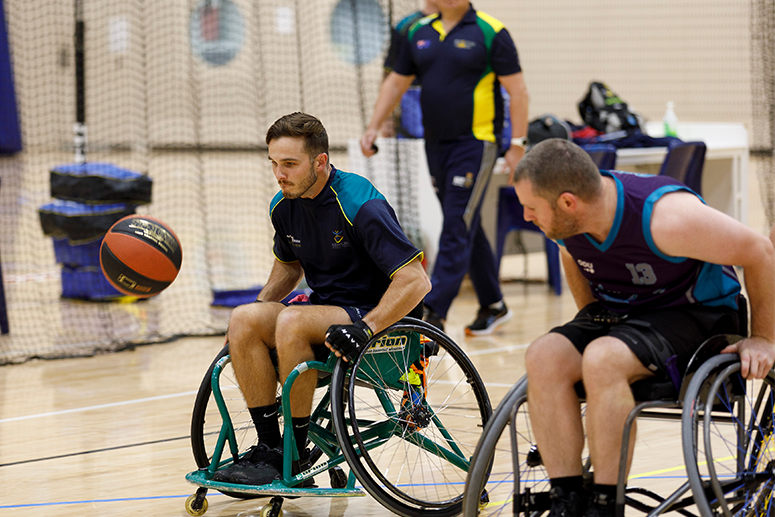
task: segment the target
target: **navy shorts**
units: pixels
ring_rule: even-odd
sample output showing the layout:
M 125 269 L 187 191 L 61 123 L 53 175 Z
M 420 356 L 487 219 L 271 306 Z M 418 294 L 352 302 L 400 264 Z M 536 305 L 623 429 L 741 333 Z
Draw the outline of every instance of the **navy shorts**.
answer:
M 371 310 L 363 307 L 349 306 L 338 306 L 346 311 L 352 322 L 360 320 Z M 284 305 L 313 305 L 310 301 L 308 296 L 303 294 L 297 296 L 290 300 L 284 303 Z M 422 319 L 424 303 L 420 302 L 408 315 L 409 316 L 418 319 Z
M 690 305 L 643 311 L 634 311 L 617 321 L 615 315 L 607 311 L 598 301 L 584 307 L 573 320 L 550 331 L 567 337 L 582 354 L 588 344 L 599 337 L 610 336 L 623 341 L 633 352 L 647 369 L 663 380 L 669 379 L 678 385 L 693 354 L 704 341 L 717 334 L 736 334 L 740 332 L 738 311 L 725 307 L 709 307 L 698 305 Z
M 354 322 L 362 319 L 370 310 L 362 307 L 346 306 L 338 306 L 346 311 L 352 322 Z M 294 305 L 313 305 L 310 301 L 308 295 L 301 294 L 284 303 L 285 306 Z

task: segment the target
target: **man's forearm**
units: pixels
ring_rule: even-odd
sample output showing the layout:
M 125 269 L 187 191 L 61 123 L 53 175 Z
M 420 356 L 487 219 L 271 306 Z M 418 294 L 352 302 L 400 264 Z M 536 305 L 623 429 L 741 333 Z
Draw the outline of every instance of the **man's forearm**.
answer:
M 265 284 L 258 296 L 257 300 L 264 301 L 282 301 L 299 283 L 303 275 L 303 270 L 297 262 L 287 264 L 276 261 Z
M 431 284 L 419 260 L 415 260 L 394 275 L 390 285 L 378 304 L 364 319 L 374 333 L 378 332 L 402 318 L 418 305 L 430 290 Z
M 385 119 L 391 114 L 399 103 L 402 96 L 412 82 L 412 76 L 403 76 L 392 71 L 382 83 L 371 120 L 368 129 L 377 130 Z

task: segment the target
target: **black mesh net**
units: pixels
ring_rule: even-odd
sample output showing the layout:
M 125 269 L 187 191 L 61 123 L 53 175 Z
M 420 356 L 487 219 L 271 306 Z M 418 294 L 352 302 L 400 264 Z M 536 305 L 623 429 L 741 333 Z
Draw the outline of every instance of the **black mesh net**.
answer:
M 0 158 L 0 246 L 10 333 L 0 337 L 0 363 L 20 362 L 35 357 L 65 357 L 126 348 L 138 343 L 158 342 L 180 336 L 224 333 L 229 310 L 211 306 L 215 292 L 252 289 L 264 282 L 273 262 L 268 204 L 277 189 L 266 155 L 265 130 L 280 116 L 300 109 L 321 118 L 329 133 L 333 164 L 348 169 L 347 141 L 360 137 L 376 99 L 391 24 L 420 6 L 413 0 L 339 0 L 307 2 L 300 0 L 186 0 L 177 3 L 158 0 L 4 0 L 4 5 L 24 147 L 21 152 Z M 156 297 L 141 301 L 124 299 L 107 286 L 93 258 L 99 242 L 43 233 L 41 207 L 67 218 L 79 210 L 50 205 L 65 202 L 51 196 L 51 171 L 76 162 L 77 84 L 82 84 L 87 164 L 110 164 L 121 170 L 143 175 L 152 181 L 151 202 L 124 208 L 162 220 L 177 233 L 183 248 L 183 265 L 174 284 Z M 393 203 L 408 234 L 416 233 L 416 208 L 403 197 L 412 191 L 407 167 L 398 159 L 393 173 L 379 186 Z M 74 41 L 78 19 L 83 22 L 83 82 L 75 80 L 79 51 Z M 113 201 L 85 197 L 77 209 Z M 80 203 L 72 193 L 66 203 Z

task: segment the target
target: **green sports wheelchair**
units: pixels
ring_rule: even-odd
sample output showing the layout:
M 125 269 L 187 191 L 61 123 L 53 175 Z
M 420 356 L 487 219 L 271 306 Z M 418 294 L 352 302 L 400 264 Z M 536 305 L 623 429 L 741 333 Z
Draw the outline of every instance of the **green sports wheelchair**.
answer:
M 627 418 L 623 434 L 615 509 L 618 516 L 623 516 L 626 508 L 652 516 L 673 512 L 686 516 L 775 516 L 773 493 L 775 482 L 775 374 L 772 369 L 763 380 L 749 381 L 740 376 L 740 362 L 738 354 L 718 354 L 726 346 L 739 340 L 741 336 L 719 335 L 708 339 L 696 352 L 679 382 L 645 379 L 632 384 L 632 390 L 636 405 Z M 469 468 L 464 498 L 464 516 L 471 517 L 480 514 L 492 516 L 511 515 L 541 516 L 548 513 L 551 507 L 549 480 L 533 436 L 528 412 L 527 381 L 526 375 L 514 385 L 498 406 L 486 426 Z M 680 438 L 684 466 L 665 469 L 656 472 L 686 472 L 686 477 L 672 476 L 680 486 L 667 496 L 661 496 L 651 489 L 628 485 L 626 467 L 633 427 L 637 419 L 681 420 Z M 591 482 L 591 464 L 588 459 L 584 461 L 584 480 Z M 744 299 L 741 303 L 740 322 L 747 322 Z M 577 386 L 583 415 L 584 388 Z M 652 450 L 654 457 L 670 458 L 667 454 Z
M 474 450 L 492 410 L 485 387 L 470 359 L 447 335 L 425 322 L 407 317 L 374 336 L 351 363 L 340 360 L 324 346 L 314 347 L 317 359 L 296 366 L 278 391 L 284 451 L 294 451 L 284 456 L 283 477 L 263 486 L 241 485 L 213 481 L 213 474 L 237 461 L 257 441 L 256 432 L 234 376 L 227 345 L 221 350 L 206 373 L 196 397 L 191 426 L 192 449 L 198 469 L 188 474 L 185 479 L 200 488 L 186 500 L 186 509 L 190 515 L 203 515 L 208 508 L 207 491 L 212 489 L 237 498 L 272 497 L 260 512 L 262 517 L 280 517 L 283 497 L 337 497 L 370 495 L 391 512 L 405 516 L 451 516 L 461 513 L 464 487 Z M 312 410 L 307 448 L 311 448 L 309 469 L 294 475 L 291 466 L 298 457 L 290 420 L 289 393 L 299 374 L 311 369 L 318 370 L 318 385 Z M 312 477 L 328 471 L 330 487 L 310 487 Z M 346 463 L 349 475 L 341 468 Z

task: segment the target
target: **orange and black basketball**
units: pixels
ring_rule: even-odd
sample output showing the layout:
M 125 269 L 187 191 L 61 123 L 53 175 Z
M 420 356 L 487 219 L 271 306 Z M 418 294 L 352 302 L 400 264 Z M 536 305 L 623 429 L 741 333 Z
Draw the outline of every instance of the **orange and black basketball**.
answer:
M 112 285 L 121 292 L 133 296 L 143 298 L 156 295 L 170 285 L 177 275 L 181 266 L 182 258 L 181 246 L 174 232 L 164 223 L 156 219 L 142 215 L 130 215 L 119 220 L 109 229 L 102 242 L 100 252 L 100 262 L 103 273 Z

